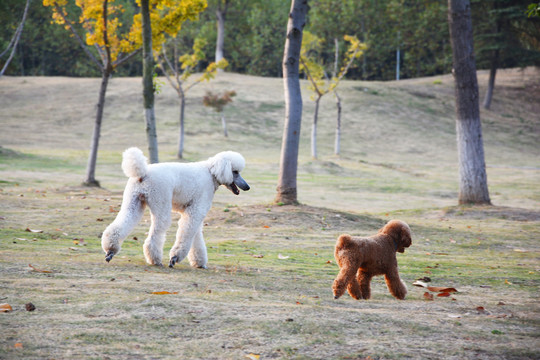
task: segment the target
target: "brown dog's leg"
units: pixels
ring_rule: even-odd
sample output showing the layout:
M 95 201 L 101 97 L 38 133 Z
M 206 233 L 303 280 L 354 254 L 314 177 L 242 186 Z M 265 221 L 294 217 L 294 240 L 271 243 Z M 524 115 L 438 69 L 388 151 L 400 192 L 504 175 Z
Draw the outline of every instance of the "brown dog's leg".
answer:
M 334 281 L 332 288 L 333 288 L 334 299 L 337 299 L 343 295 L 349 283 L 354 280 L 354 277 L 357 270 L 353 267 L 346 267 L 342 267 L 338 275 Z
M 372 278 L 372 275 L 363 271 L 359 270 L 357 276 L 357 282 L 358 282 L 363 299 L 370 299 L 371 295 L 370 283 Z
M 357 300 L 359 300 L 363 299 L 363 296 L 358 282 L 356 278 L 352 278 L 350 282 L 348 283 L 347 290 L 350 296 Z
M 391 294 L 396 298 L 401 300 L 404 299 L 407 293 L 407 289 L 406 286 L 400 278 L 397 269 L 394 269 L 386 274 L 385 275 L 385 280 L 388 288 Z

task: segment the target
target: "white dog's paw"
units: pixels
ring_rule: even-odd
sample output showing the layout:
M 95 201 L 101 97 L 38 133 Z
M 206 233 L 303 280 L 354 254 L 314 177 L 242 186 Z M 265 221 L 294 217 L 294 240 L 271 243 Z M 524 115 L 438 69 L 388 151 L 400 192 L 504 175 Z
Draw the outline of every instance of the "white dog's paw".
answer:
M 176 263 L 180 262 L 179 258 L 176 254 L 175 256 L 172 256 L 169 262 L 169 267 L 172 268 L 173 268 Z

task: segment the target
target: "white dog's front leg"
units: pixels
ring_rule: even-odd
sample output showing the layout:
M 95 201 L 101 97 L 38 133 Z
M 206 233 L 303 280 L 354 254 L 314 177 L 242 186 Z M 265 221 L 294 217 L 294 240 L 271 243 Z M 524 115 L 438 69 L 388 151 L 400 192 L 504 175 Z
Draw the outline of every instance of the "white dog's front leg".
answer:
M 199 230 L 195 236 L 191 249 L 188 255 L 188 258 L 191 266 L 194 267 L 202 268 L 206 269 L 208 260 L 206 247 L 203 236 L 202 225 Z
M 170 258 L 169 267 L 173 267 L 177 263 L 181 262 L 187 255 L 193 243 L 195 237 L 200 228 L 201 228 L 204 217 L 198 214 L 191 214 L 185 211 L 178 222 L 178 227 L 175 244 L 173 246 L 170 251 Z

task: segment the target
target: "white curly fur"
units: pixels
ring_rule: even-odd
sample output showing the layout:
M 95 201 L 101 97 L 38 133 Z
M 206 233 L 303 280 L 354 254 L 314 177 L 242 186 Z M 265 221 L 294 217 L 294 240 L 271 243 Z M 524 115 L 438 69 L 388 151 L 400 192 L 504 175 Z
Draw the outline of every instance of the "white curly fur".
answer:
M 230 186 L 233 182 L 233 171 L 239 172 L 245 168 L 245 161 L 241 154 L 231 151 L 221 152 L 205 161 L 193 163 L 173 163 L 147 164 L 147 159 L 139 148 L 129 148 L 123 154 L 122 169 L 129 178 L 123 196 L 121 208 L 116 218 L 105 230 L 102 236 L 102 249 L 108 254 L 107 261 L 120 251 L 123 242 L 142 217 L 147 204 L 151 213 L 151 224 L 148 236 L 143 246 L 144 253 L 147 263 L 161 266 L 166 232 L 171 222 L 171 211 L 181 212 L 175 243 L 169 253 L 171 259 L 170 266 L 181 261 L 187 256 L 192 266 L 205 268 L 207 264 L 207 253 L 202 231 L 203 221 L 211 206 L 214 194 L 220 185 Z

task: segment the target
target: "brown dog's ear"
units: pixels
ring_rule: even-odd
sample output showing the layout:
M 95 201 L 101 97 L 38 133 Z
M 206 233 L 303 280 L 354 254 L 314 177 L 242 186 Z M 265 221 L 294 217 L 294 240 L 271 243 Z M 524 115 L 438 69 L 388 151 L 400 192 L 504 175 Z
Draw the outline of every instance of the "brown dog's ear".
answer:
M 397 251 L 402 253 L 406 250 L 404 249 L 411 246 L 412 242 L 411 232 L 409 227 L 406 223 L 402 223 L 402 224 L 399 237 L 398 242 L 399 243 Z

